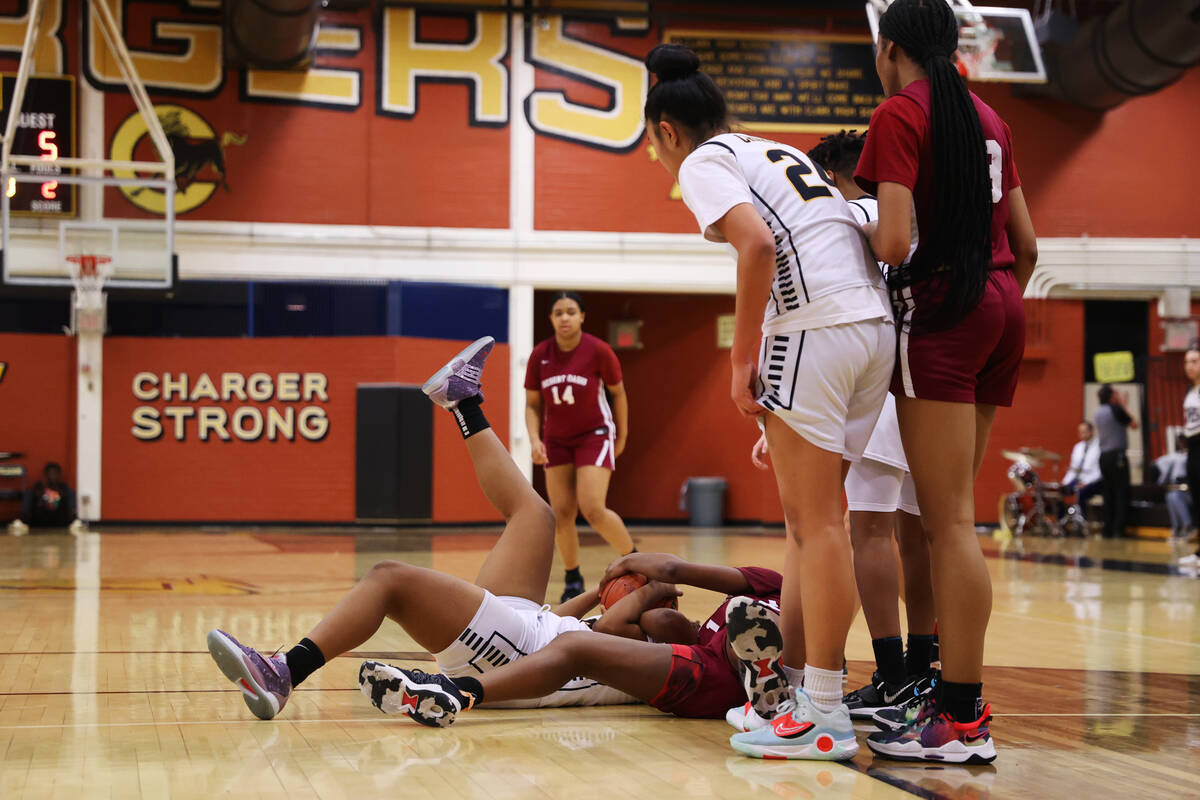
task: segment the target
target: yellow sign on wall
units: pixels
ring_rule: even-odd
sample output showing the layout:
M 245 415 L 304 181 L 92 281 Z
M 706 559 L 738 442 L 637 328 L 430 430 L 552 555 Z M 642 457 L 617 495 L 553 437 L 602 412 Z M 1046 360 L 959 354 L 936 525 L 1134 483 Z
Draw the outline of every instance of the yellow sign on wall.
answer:
M 734 337 L 735 325 L 735 314 L 724 314 L 717 317 L 717 346 L 721 349 L 728 349 L 732 347 Z
M 1094 354 L 1094 369 L 1096 381 L 1102 383 L 1120 383 L 1133 381 L 1135 376 L 1133 353 L 1129 351 L 1118 351 L 1116 352 L 1098 353 Z

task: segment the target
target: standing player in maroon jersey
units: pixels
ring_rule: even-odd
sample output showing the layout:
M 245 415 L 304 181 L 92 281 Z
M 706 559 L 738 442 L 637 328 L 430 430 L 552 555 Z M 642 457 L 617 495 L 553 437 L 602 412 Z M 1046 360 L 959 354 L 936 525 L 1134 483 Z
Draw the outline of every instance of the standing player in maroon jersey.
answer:
M 778 663 L 783 647 L 778 622 L 782 575 L 769 569 L 695 564 L 668 554 L 637 553 L 618 560 L 608 568 L 602 584 L 620 575 L 636 571 L 652 580 L 636 592 L 646 592 L 644 610 L 619 629 L 621 636 L 592 632 L 563 633 L 538 651 L 474 677 L 446 676 L 365 661 L 359 683 L 377 683 L 362 689 L 384 713 L 404 713 L 423 725 L 442 727 L 451 724 L 457 715 L 482 703 L 507 703 L 540 697 L 564 685 L 558 676 L 583 677 L 629 694 L 662 711 L 685 717 L 722 718 L 731 705 L 741 705 L 749 690 L 764 713 L 770 713 L 790 695 L 785 677 L 781 678 Z M 703 624 L 689 620 L 677 610 L 653 607 L 662 597 L 676 595 L 675 584 L 694 586 L 730 595 Z M 739 653 L 752 641 L 761 660 L 741 661 Z
M 969 92 L 953 61 L 958 41 L 958 22 L 946 0 L 895 0 L 880 19 L 875 64 L 888 99 L 875 110 L 855 176 L 859 184 L 878 199 L 879 221 L 867 229 L 876 256 L 892 266 L 887 278 L 898 315 L 898 350 L 893 381 L 902 438 L 931 547 L 933 590 L 938 615 L 943 682 L 906 727 L 896 732 L 873 734 L 867 742 L 876 753 L 901 759 L 988 763 L 997 756 L 987 728 L 991 710 L 981 700 L 983 647 L 991 605 L 990 577 L 974 531 L 973 483 L 984 453 L 997 406 L 1011 406 L 1024 347 L 1025 319 L 1022 294 L 1037 261 L 1036 239 L 1015 166 L 1009 128 L 991 107 Z M 917 247 L 910 257 L 915 222 Z
M 548 498 L 556 516 L 556 541 L 567 572 L 561 603 L 584 592 L 584 582 L 579 570 L 579 544 L 576 519 L 580 510 L 591 525 L 621 556 L 634 551 L 634 544 L 620 516 L 606 507 L 606 496 L 615 462 L 624 450 L 628 429 L 628 407 L 619 361 L 610 346 L 600 339 L 582 331 L 585 304 L 577 293 L 560 290 L 554 297 L 549 315 L 556 334 L 536 345 L 529 357 L 525 385 L 527 395 L 526 420 L 535 463 L 544 465 Z M 604 388 L 612 394 L 613 401 L 610 407 Z

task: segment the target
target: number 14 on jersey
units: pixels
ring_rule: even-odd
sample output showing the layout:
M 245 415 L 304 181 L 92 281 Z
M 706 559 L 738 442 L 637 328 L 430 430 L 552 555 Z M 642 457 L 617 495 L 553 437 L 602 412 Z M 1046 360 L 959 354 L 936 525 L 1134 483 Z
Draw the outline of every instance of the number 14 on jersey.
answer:
M 559 386 L 550 386 L 555 405 L 569 404 L 574 406 L 575 400 L 572 385 L 568 384 L 563 390 L 560 397 Z

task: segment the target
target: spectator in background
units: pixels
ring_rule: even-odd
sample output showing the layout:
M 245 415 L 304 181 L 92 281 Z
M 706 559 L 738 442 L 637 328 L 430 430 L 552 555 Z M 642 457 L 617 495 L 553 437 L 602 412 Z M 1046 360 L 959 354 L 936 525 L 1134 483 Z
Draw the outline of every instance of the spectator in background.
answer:
M 1174 452 L 1165 454 L 1154 460 L 1158 484 L 1166 487 L 1165 499 L 1172 526 L 1172 537 L 1177 538 L 1186 538 L 1192 524 L 1192 518 L 1187 489 L 1179 487 L 1187 481 L 1187 437 L 1181 434 L 1177 438 Z
M 55 462 L 48 462 L 44 468 L 42 479 L 25 491 L 22 506 L 21 517 L 9 526 L 10 533 L 14 535 L 23 535 L 28 532 L 29 527 L 71 527 L 73 534 L 80 525 L 76 519 L 75 494 L 63 479 L 61 466 Z
M 1079 440 L 1074 446 L 1071 453 L 1069 467 L 1062 480 L 1064 494 L 1077 493 L 1077 503 L 1081 510 L 1085 510 L 1090 499 L 1102 489 L 1102 477 L 1100 465 L 1100 449 L 1093 424 L 1085 420 L 1078 425 Z
M 1192 385 L 1185 394 L 1184 405 L 1184 434 L 1187 440 L 1187 481 L 1192 501 L 1193 519 L 1200 518 L 1200 341 L 1193 341 L 1185 354 L 1184 362 L 1185 374 Z M 1179 560 L 1181 565 L 1194 567 L 1200 564 L 1200 544 L 1196 552 Z
M 1126 536 L 1126 522 L 1130 500 L 1130 472 L 1127 454 L 1128 442 L 1127 428 L 1137 429 L 1138 423 L 1127 412 L 1122 395 L 1114 391 L 1111 385 L 1103 384 L 1098 391 L 1099 406 L 1095 415 L 1095 425 L 1098 435 L 1100 453 L 1099 461 L 1102 478 L 1104 538 L 1117 538 Z

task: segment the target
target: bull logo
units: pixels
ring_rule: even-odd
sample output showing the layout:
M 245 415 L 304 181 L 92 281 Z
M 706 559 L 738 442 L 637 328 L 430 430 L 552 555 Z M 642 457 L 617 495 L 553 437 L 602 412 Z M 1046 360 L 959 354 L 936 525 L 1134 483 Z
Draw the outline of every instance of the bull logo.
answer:
M 194 111 L 178 105 L 155 105 L 155 110 L 175 158 L 175 208 L 177 216 L 196 209 L 209 200 L 219 186 L 229 192 L 224 149 L 231 145 L 243 145 L 248 137 L 230 132 L 224 133 L 219 139 L 213 128 Z M 136 111 L 120 124 L 113 136 L 109 158 L 117 161 L 152 160 L 155 152 L 145 122 Z M 158 188 L 121 186 L 120 191 L 132 203 L 145 211 L 157 214 L 165 214 L 166 204 L 164 192 Z M 114 177 L 129 178 L 138 177 L 130 170 L 113 170 Z

